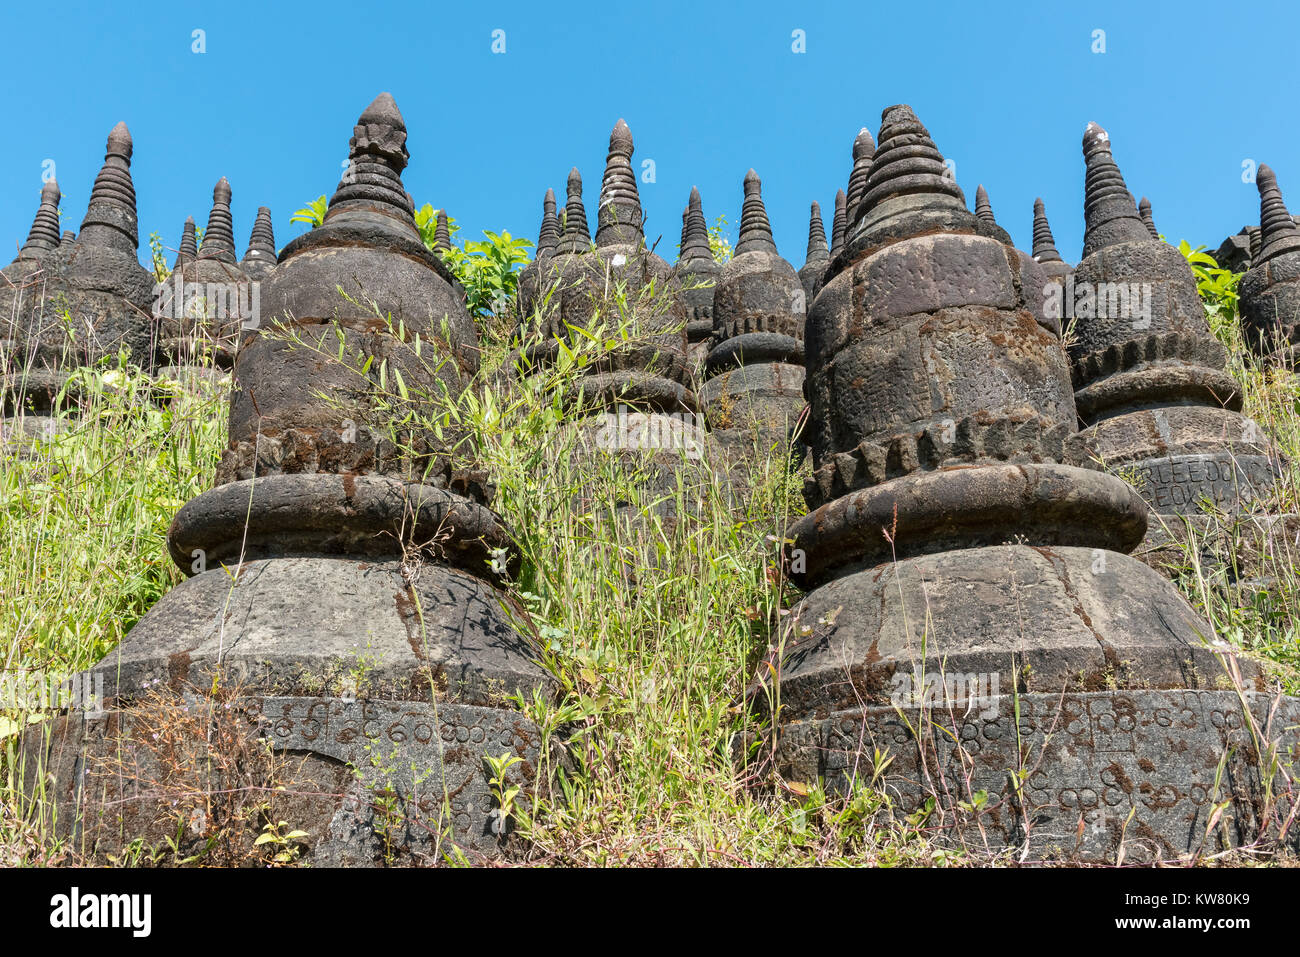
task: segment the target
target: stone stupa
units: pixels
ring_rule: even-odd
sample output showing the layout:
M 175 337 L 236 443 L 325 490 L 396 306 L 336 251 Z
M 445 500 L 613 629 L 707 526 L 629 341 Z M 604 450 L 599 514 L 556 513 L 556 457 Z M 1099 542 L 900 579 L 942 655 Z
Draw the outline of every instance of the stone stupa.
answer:
M 57 273 L 62 252 L 67 250 L 60 243 L 58 209 L 61 195 L 57 182 L 52 179 L 43 185 L 38 209 L 27 238 L 13 262 L 0 270 L 0 378 L 1 444 L 21 434 L 48 436 L 59 426 L 52 406 L 65 378 L 46 364 L 50 357 L 41 350 L 39 340 L 30 336 L 29 322 L 39 319 L 45 308 L 55 308 L 53 304 L 43 304 L 49 278 Z
M 1072 384 L 1056 321 L 1043 314 L 1042 276 L 1034 262 L 984 234 L 926 130 L 906 105 L 885 109 L 866 195 L 837 271 L 819 294 L 808 317 L 806 349 L 815 475 L 806 487 L 811 512 L 787 529 L 789 573 L 810 592 L 793 614 L 781 657 L 761 666 L 753 695 L 767 701 L 769 666 L 780 670 L 780 717 L 774 763 L 783 778 L 844 792 L 853 778 L 893 793 L 897 813 L 910 813 L 931 795 L 936 803 L 925 825 L 931 835 L 1020 848 L 1030 857 L 1113 861 L 1123 840 L 1127 861 L 1176 856 L 1197 847 L 1219 799 L 1230 841 L 1248 839 L 1260 796 L 1259 776 L 1241 748 L 1230 762 L 1228 793 L 1213 793 L 1223 747 L 1249 742 L 1241 726 L 1242 698 L 1219 688 L 1225 669 L 1203 637 L 1212 634 L 1165 578 L 1126 555 L 1145 533 L 1147 509 L 1138 493 L 1112 474 L 1078 466 Z M 1276 728 L 1295 724 L 1300 708 L 1285 698 Z M 879 781 L 871 781 L 877 748 L 893 759 Z M 987 796 L 977 822 L 956 806 Z M 1265 702 L 1251 697 L 1252 714 L 1262 720 Z M 1249 693 L 1257 676 L 1243 663 Z
M 198 255 L 198 251 L 196 235 L 196 225 L 192 216 L 186 218 L 184 225 L 182 237 L 172 268 L 173 273 L 196 260 Z
M 1161 240 L 1160 234 L 1154 223 L 1151 204 L 1148 198 L 1143 197 L 1138 205 L 1139 216 L 1152 239 Z
M 22 357 L 4 385 L 6 412 L 22 409 L 47 432 L 56 412 L 52 405 L 73 368 L 125 353 L 130 363 L 152 372 L 155 345 L 150 311 L 155 277 L 139 264 L 135 193 L 129 167 L 134 145 L 125 123 L 118 123 L 107 138 L 105 159 L 93 186 L 81 230 L 71 245 L 56 240 L 57 210 L 45 208 L 52 191 L 45 194 L 25 250 L 5 271 L 4 288 L 0 295 L 0 339 L 10 343 L 11 354 Z M 75 340 L 69 337 L 68 328 L 77 330 Z
M 981 233 L 1013 247 L 1014 243 L 1008 233 L 997 222 L 986 190 L 982 184 L 977 187 L 975 215 L 981 229 Z
M 805 293 L 798 273 L 777 251 L 761 194 L 761 180 L 752 168 L 744 177 L 744 199 L 739 235 L 733 258 L 723 266 L 714 295 L 714 331 L 706 365 L 706 381 L 699 394 L 713 436 L 726 444 L 751 444 L 756 436 L 765 448 L 788 447 L 803 407 Z
M 672 278 L 680 285 L 679 300 L 686 313 L 688 346 L 688 358 L 693 374 L 697 376 L 708 353 L 713 329 L 713 314 L 716 285 L 723 268 L 715 259 L 710 246 L 707 225 L 702 209 L 702 201 L 698 188 L 692 187 L 688 205 L 684 211 L 682 241 L 678 261 L 673 267 Z
M 1130 476 L 1152 509 L 1161 517 L 1193 518 L 1203 514 L 1203 499 L 1228 515 L 1249 510 L 1254 499 L 1267 495 L 1280 469 L 1263 429 L 1241 414 L 1243 397 L 1235 379 L 1225 368 L 1226 352 L 1211 332 L 1193 274 L 1179 250 L 1151 236 L 1112 156 L 1108 134 L 1091 122 L 1082 141 L 1086 166 L 1084 255 L 1063 287 L 1064 320 L 1074 315 L 1074 340 L 1069 347 L 1076 403 L 1087 451 L 1108 470 Z M 1147 547 L 1159 548 L 1167 541 L 1169 521 L 1153 521 Z
M 262 206 L 258 210 L 244 256 L 240 261 L 240 266 L 245 275 L 252 281 L 260 281 L 265 279 L 275 267 L 277 259 L 271 212 L 268 207 Z
M 828 247 L 819 204 L 814 201 L 811 205 L 808 242 L 805 263 L 798 273 L 802 285 L 805 292 L 805 302 L 810 304 L 820 290 L 824 274 L 830 259 Z
M 1072 271 L 1068 263 L 1064 262 L 1057 249 L 1045 211 L 1045 206 L 1041 198 L 1036 198 L 1034 204 L 1032 243 L 1032 257 L 1039 265 L 1041 271 L 1049 281 L 1063 286 L 1066 278 Z M 1043 292 L 1046 296 L 1048 291 L 1044 288 Z
M 383 359 L 390 379 L 401 372 L 415 412 L 439 381 L 455 391 L 477 367 L 474 328 L 440 259 L 423 245 L 400 176 L 408 161 L 406 126 L 391 96 L 384 92 L 362 112 L 349 143 L 353 171 L 336 189 L 321 226 L 290 241 L 264 286 L 262 326 L 246 332 L 236 359 L 229 437 L 213 488 L 184 505 L 167 534 L 171 556 L 189 577 L 165 596 L 92 671 L 105 678 L 109 715 L 103 720 L 73 712 L 40 747 L 55 772 L 57 795 L 98 850 L 110 850 L 117 831 L 148 834 L 156 811 L 146 786 L 154 756 L 133 715 L 133 700 L 155 683 L 189 701 L 216 681 L 238 689 L 239 705 L 288 762 L 280 811 L 308 834 L 308 856 L 318 866 L 434 859 L 454 845 L 469 855 L 493 853 L 506 822 L 495 813 L 484 758 L 512 754 L 524 759 L 508 776 L 526 788 L 537 766 L 538 731 L 505 698 L 550 687 L 529 643 L 515 628 L 494 582 L 517 563 L 509 531 L 489 506 L 487 480 L 427 427 L 395 436 L 377 399 L 378 377 L 362 374 L 367 358 Z M 95 774 L 96 761 L 123 743 L 132 773 Z
M 231 367 L 242 330 L 253 328 L 260 322 L 260 290 L 240 266 L 236 254 L 231 211 L 232 189 L 224 176 L 214 186 L 212 207 L 197 256 L 190 261 L 180 262 L 166 282 L 161 284 L 152 308 L 158 326 L 158 346 L 161 363 L 170 370 L 202 364 L 206 360 L 225 370 Z
M 1300 347 L 1300 228 L 1289 214 L 1273 171 L 1268 165 L 1261 164 L 1257 172 L 1256 183 L 1260 198 L 1260 247 L 1253 263 L 1239 285 L 1241 319 L 1247 345 L 1261 357 L 1274 358 L 1294 367 L 1297 363 L 1296 352 Z
M 544 294 L 538 278 L 546 268 L 555 253 L 559 238 L 559 223 L 556 212 L 556 202 L 554 190 L 548 188 L 544 197 L 542 222 L 540 227 L 535 256 L 521 271 L 517 284 L 517 311 L 521 325 L 533 313 Z

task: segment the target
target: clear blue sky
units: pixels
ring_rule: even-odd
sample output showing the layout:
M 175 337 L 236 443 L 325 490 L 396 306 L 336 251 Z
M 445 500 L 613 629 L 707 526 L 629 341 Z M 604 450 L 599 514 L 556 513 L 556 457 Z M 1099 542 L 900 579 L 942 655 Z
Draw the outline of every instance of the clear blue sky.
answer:
M 1300 71 L 1296 57 L 1300 7 L 1291 3 L 997 3 L 987 9 L 956 2 L 869 3 L 655 2 L 547 5 L 537 2 L 457 3 L 189 3 L 12 4 L 6 11 L 0 72 L 11 131 L 0 158 L 0 259 L 11 259 L 37 208 L 43 161 L 55 160 L 66 226 L 78 229 L 110 128 L 124 118 L 132 131 L 142 259 L 152 230 L 174 249 L 187 214 L 205 224 L 213 185 L 224 174 L 233 186 L 236 240 L 242 252 L 258 205 L 271 206 L 279 246 L 306 228 L 288 220 L 306 200 L 336 188 L 354 120 L 378 91 L 391 90 L 407 121 L 412 159 L 403 179 L 417 202 L 447 207 L 469 234 L 504 228 L 535 241 L 546 187 L 562 198 L 568 168 L 580 167 L 592 227 L 609 131 L 622 115 L 637 140 L 634 166 L 653 158 L 657 182 L 640 184 L 650 238 L 671 263 L 690 187 L 699 185 L 708 219 L 725 213 L 735 236 L 746 169 L 758 170 L 779 250 L 797 267 L 803 264 L 810 200 L 821 202 L 829 235 L 834 193 L 848 182 L 852 138 L 864 124 L 875 133 L 884 106 L 909 102 L 951 160 L 971 206 L 978 183 L 986 185 L 1000 223 L 1028 249 L 1034 196 L 1042 195 L 1063 257 L 1078 260 L 1082 233 L 1082 132 L 1090 119 L 1107 127 L 1130 190 L 1151 197 L 1157 225 L 1168 237 L 1212 245 L 1258 217 L 1257 193 L 1240 176 L 1246 158 L 1272 165 L 1294 212 L 1300 212 Z M 194 29 L 206 30 L 206 53 L 191 52 Z M 494 29 L 505 30 L 506 53 L 492 54 Z M 795 29 L 806 31 L 806 53 L 791 52 Z M 1106 53 L 1091 52 L 1097 29 L 1105 31 Z

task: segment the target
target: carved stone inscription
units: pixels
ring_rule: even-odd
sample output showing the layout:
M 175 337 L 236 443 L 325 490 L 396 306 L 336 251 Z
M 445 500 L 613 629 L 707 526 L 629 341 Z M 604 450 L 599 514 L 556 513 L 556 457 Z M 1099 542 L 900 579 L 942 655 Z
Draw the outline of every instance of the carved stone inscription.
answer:
M 874 749 L 886 749 L 894 761 L 885 772 L 884 787 L 899 798 L 898 811 L 909 813 L 933 793 L 941 796 L 932 824 L 955 840 L 1029 845 L 1031 857 L 1114 861 L 1122 842 L 1127 861 L 1166 859 L 1198 849 L 1215 850 L 1225 827 L 1237 842 L 1253 839 L 1262 826 L 1260 760 L 1242 698 L 1234 692 L 1177 690 L 1019 696 L 1019 726 L 1011 696 L 1001 697 L 996 716 L 886 708 L 841 713 L 824 720 L 792 723 L 784 728 L 778 749 L 778 767 L 789 779 L 809 781 L 822 776 L 829 788 L 845 791 L 851 778 L 870 781 Z M 1245 699 L 1260 740 L 1274 740 L 1283 766 L 1300 756 L 1300 703 L 1247 692 Z M 950 813 L 956 801 L 970 802 L 979 790 L 988 795 L 981 815 Z M 1207 836 L 1207 825 L 1218 803 L 1229 802 L 1217 827 Z M 1232 751 L 1219 776 L 1220 763 L 1229 747 Z
M 485 758 L 515 755 L 524 759 L 507 774 L 509 783 L 523 785 L 534 779 L 539 743 L 537 728 L 515 711 L 455 704 L 293 697 L 257 698 L 265 728 L 277 749 L 326 757 L 355 767 L 360 786 L 345 797 L 331 825 L 331 839 L 351 843 L 358 832 L 375 828 L 375 814 L 400 814 L 404 834 L 424 833 L 420 843 L 434 844 L 441 836 L 464 848 L 490 849 L 503 825 L 494 806 Z

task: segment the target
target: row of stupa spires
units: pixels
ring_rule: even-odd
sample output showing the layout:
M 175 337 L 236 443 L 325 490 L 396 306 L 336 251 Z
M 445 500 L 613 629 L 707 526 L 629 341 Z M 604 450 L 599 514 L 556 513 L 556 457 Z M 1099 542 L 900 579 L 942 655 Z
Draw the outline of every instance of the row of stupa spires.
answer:
M 231 187 L 223 176 L 214 187 L 213 204 L 205 231 L 202 250 L 198 248 L 195 222 L 192 216 L 186 219 L 181 240 L 172 268 L 176 269 L 204 257 L 239 264 L 251 278 L 258 278 L 275 265 L 276 250 L 269 206 L 259 206 L 243 259 L 236 259 L 231 210 Z M 17 258 L 34 260 L 75 242 L 77 235 L 72 229 L 59 232 L 59 205 L 63 196 L 56 178 L 51 178 L 42 187 L 40 203 L 31 228 Z M 139 239 L 134 227 L 134 190 L 128 194 L 119 189 L 112 192 L 100 187 L 105 178 L 102 171 L 91 199 L 91 208 L 110 204 L 123 209 L 129 204 L 131 217 L 121 216 L 119 230 L 137 247 Z M 108 142 L 109 154 L 129 157 L 132 150 L 131 136 L 124 121 L 114 128 Z M 95 222 L 93 209 L 88 209 L 84 227 Z M 119 168 L 129 185 L 129 166 Z
M 276 250 L 270 208 L 259 206 L 243 257 L 236 260 L 231 211 L 232 188 L 223 176 L 213 188 L 213 203 L 200 252 L 194 217 L 187 217 L 172 270 L 203 257 L 239 265 L 252 278 L 259 278 L 275 264 Z M 876 142 L 864 127 L 853 141 L 853 164 L 847 190 L 837 190 L 831 237 L 828 243 L 819 202 L 812 202 L 805 262 L 799 273 L 810 295 L 815 294 L 821 270 L 842 252 L 846 231 L 859 219 Z M 582 177 L 575 166 L 568 175 L 566 206 L 557 209 L 554 189 L 546 190 L 536 255 L 583 251 L 593 242 L 582 197 Z M 60 231 L 59 206 L 62 196 L 57 180 L 52 177 L 42 188 L 39 206 L 18 259 L 34 259 L 72 244 L 78 236 L 73 230 Z M 1257 171 L 1256 182 L 1261 198 L 1261 240 L 1256 242 L 1255 257 L 1262 262 L 1281 237 L 1300 235 L 1300 227 L 1289 214 L 1269 217 L 1265 231 L 1265 205 L 1285 210 L 1274 172 L 1264 163 Z M 707 225 L 698 188 L 692 187 L 688 206 L 683 210 L 679 260 L 711 256 Z M 1031 256 L 1040 263 L 1063 262 L 1054 240 L 1042 198 L 1034 200 Z M 120 207 L 130 206 L 130 217 L 122 216 L 118 228 L 138 246 L 134 225 L 134 190 L 109 189 L 110 180 L 101 170 L 90 206 L 103 206 L 106 200 Z M 132 141 L 126 122 L 120 122 L 109 135 L 108 156 L 127 157 L 126 165 L 119 168 L 130 186 L 129 169 Z M 976 190 L 975 216 L 991 227 L 997 226 L 987 191 L 981 183 Z M 1141 219 L 1152 238 L 1159 238 L 1149 199 L 1133 199 Z M 447 213 L 439 210 L 434 246 L 445 249 L 451 247 Z M 750 242 L 773 243 L 770 227 L 762 237 L 752 233 Z M 99 221 L 89 207 L 82 229 Z M 639 214 L 634 181 L 630 196 Z
M 79 239 L 137 249 L 135 194 L 129 170 L 133 142 L 125 122 L 117 124 L 108 137 L 106 160 L 95 182 L 80 236 L 68 229 L 60 233 L 58 207 L 62 196 L 56 179 L 45 183 L 32 227 L 14 262 L 55 259 L 60 250 L 66 254 Z M 805 262 L 798 272 L 809 301 L 817 295 L 828 268 L 842 253 L 846 238 L 874 200 L 869 179 L 877 147 L 870 132 L 863 128 L 852 144 L 852 166 L 847 188 L 837 191 L 829 244 L 819 203 L 812 202 Z M 242 259 L 237 258 L 232 226 L 230 185 L 224 177 L 215 186 L 202 249 L 197 246 L 194 217 L 187 218 L 172 270 L 200 260 L 213 260 L 237 267 L 250 279 L 262 279 L 277 262 L 270 208 L 260 206 Z M 568 175 L 566 205 L 558 209 L 553 189 L 546 192 L 535 261 L 559 254 L 584 252 L 593 242 L 582 196 L 582 177 L 575 166 Z M 1252 265 L 1262 265 L 1300 240 L 1300 226 L 1287 211 L 1272 168 L 1261 164 L 1255 180 L 1261 197 L 1261 224 L 1253 246 Z M 612 231 L 639 236 L 642 214 L 634 177 L 629 168 L 614 184 L 602 183 L 602 209 L 623 208 L 623 221 L 599 224 L 595 243 L 608 242 Z M 712 259 L 699 189 L 693 187 L 682 217 L 679 263 Z M 1059 276 L 1070 271 L 1056 247 L 1042 198 L 1034 201 L 1031 257 Z M 1159 239 L 1148 198 L 1137 199 L 1125 189 L 1122 196 L 1110 195 L 1103 206 L 1085 204 L 1085 218 L 1102 215 L 1109 206 L 1133 204 L 1150 237 Z M 765 213 L 747 225 L 743 217 L 736 253 L 761 246 L 776 251 Z M 974 215 L 997 237 L 1011 242 L 997 222 L 985 187 L 977 187 Z M 451 246 L 446 211 L 439 211 L 434 246 L 445 250 Z M 631 132 L 621 119 L 612 138 L 631 150 Z M 622 163 L 606 168 L 607 181 L 613 169 L 622 170 Z
M 871 199 L 866 185 L 877 146 L 869 130 L 863 127 L 855 138 L 852 149 L 852 168 L 847 188 L 837 190 L 829 244 L 819 202 L 811 204 L 805 263 L 798 271 L 810 301 L 816 295 L 828 264 L 841 255 L 847 234 L 864 213 L 864 202 Z M 568 174 L 565 206 L 558 208 L 554 189 L 547 189 L 543 201 L 543 216 L 538 236 L 537 257 L 585 251 L 593 242 L 584 204 L 582 178 L 576 166 Z M 687 206 L 683 210 L 678 262 L 713 257 L 699 189 L 693 186 Z M 1057 248 L 1042 198 L 1034 199 L 1031 256 L 1040 263 L 1065 263 Z M 1010 237 L 997 222 L 987 190 L 982 184 L 977 186 L 974 214 L 991 232 L 1010 244 Z M 1126 191 L 1151 239 L 1160 239 L 1149 198 L 1144 196 L 1139 199 Z M 770 230 L 756 225 L 747 238 L 744 221 L 736 249 L 738 253 L 757 244 L 775 244 Z M 1257 177 L 1262 203 L 1267 190 L 1277 191 L 1276 180 L 1268 166 L 1261 166 Z M 1273 231 L 1289 228 L 1278 218 L 1272 224 Z M 620 119 L 618 128 L 626 129 L 626 123 Z M 633 183 L 631 198 L 637 199 Z M 747 177 L 756 175 L 751 168 Z
M 857 223 L 876 143 L 868 129 L 862 128 L 853 143 L 853 165 L 847 190 L 837 190 L 831 240 L 828 245 L 820 204 L 812 201 L 805 263 L 799 272 L 807 287 L 818 274 L 816 267 L 823 267 L 842 252 L 846 231 L 850 224 Z M 554 190 L 548 188 L 543 199 L 543 217 L 538 236 L 537 249 L 539 254 L 585 250 L 592 240 L 582 195 L 582 177 L 575 166 L 568 174 L 566 206 L 558 208 Z M 678 260 L 712 257 L 699 188 L 693 185 L 687 206 L 683 210 Z M 1040 262 L 1062 261 L 1050 228 L 1042 199 L 1037 197 L 1034 204 L 1032 256 Z M 998 226 L 987 191 L 981 183 L 976 192 L 975 216 L 989 226 Z M 1136 203 L 1141 218 L 1152 238 L 1160 238 L 1153 220 L 1151 203 L 1145 196 Z M 751 233 L 750 238 L 753 243 L 774 243 L 769 227 L 764 235 Z M 757 175 L 752 168 L 746 176 Z

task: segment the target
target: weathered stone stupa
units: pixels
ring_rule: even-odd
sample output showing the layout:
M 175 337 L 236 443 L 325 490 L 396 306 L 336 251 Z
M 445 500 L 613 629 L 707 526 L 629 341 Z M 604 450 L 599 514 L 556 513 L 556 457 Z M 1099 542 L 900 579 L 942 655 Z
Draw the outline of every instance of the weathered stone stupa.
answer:
M 45 193 L 28 243 L 15 262 L 6 268 L 0 296 L 0 336 L 19 360 L 21 382 L 6 385 L 8 411 L 18 406 L 42 419 L 52 414 L 52 402 L 66 380 L 69 369 L 126 351 L 130 361 L 151 370 L 153 351 L 149 310 L 154 277 L 138 263 L 135 195 L 130 173 L 132 140 L 125 124 L 120 122 L 108 136 L 105 160 L 93 186 L 81 231 L 70 247 L 57 240 L 57 205 L 52 211 L 44 204 L 55 192 Z M 77 330 L 75 342 L 69 339 L 68 328 Z
M 437 214 L 433 247 L 434 251 L 448 251 L 452 249 L 449 221 L 449 217 L 445 209 L 440 209 Z
M 212 207 L 198 254 L 192 261 L 181 263 L 166 282 L 157 285 L 152 311 L 157 322 L 160 359 L 169 366 L 188 366 L 201 356 L 210 354 L 218 367 L 229 368 L 232 364 L 242 328 L 255 328 L 260 319 L 260 290 L 240 267 L 236 254 L 231 211 L 232 189 L 223 176 L 214 186 Z
M 631 306 L 652 284 L 659 295 L 637 307 L 642 331 L 633 341 L 608 353 L 591 367 L 582 384 L 583 393 L 610 408 L 626 403 L 646 412 L 693 413 L 696 406 L 687 359 L 686 315 L 671 281 L 671 270 L 663 259 L 645 247 L 640 200 L 630 160 L 634 149 L 631 131 L 621 118 L 612 131 L 603 180 L 595 241 L 592 247 L 582 195 L 582 183 L 576 167 L 569 175 L 566 230 L 543 282 L 557 284 L 552 303 L 558 299 L 558 316 L 546 331 L 552 338 L 569 336 L 566 326 L 587 328 L 599 312 L 604 322 L 615 323 L 620 315 L 616 292 L 621 285 L 625 301 Z M 545 361 L 559 350 L 554 340 L 533 351 L 535 360 Z
M 267 277 L 276 264 L 276 252 L 271 213 L 269 207 L 261 206 L 258 210 L 245 253 L 240 263 L 241 270 L 251 281 L 261 281 Z
M 61 200 L 61 192 L 55 179 L 51 179 L 42 186 L 40 203 L 26 241 L 20 250 L 14 262 L 27 261 L 41 262 L 50 258 L 60 245 L 58 204 Z
M 1010 236 L 997 222 L 986 190 L 981 183 L 977 188 L 975 214 L 982 235 L 986 235 L 1010 246 L 1015 246 Z
M 123 818 L 134 835 L 149 823 L 149 742 L 138 738 L 129 702 L 153 681 L 181 692 L 210 687 L 219 668 L 273 745 L 293 758 L 285 795 L 294 825 L 308 831 L 311 859 L 324 864 L 370 864 L 395 852 L 402 861 L 434 854 L 434 845 L 491 852 L 504 821 L 494 814 L 484 757 L 522 756 L 508 778 L 524 784 L 534 772 L 538 733 L 503 697 L 548 685 L 527 643 L 508 621 L 493 580 L 516 560 L 504 522 L 488 508 L 486 481 L 456 461 L 430 430 L 419 429 L 398 447 L 377 398 L 393 402 L 393 380 L 400 372 L 416 412 L 437 378 L 454 391 L 476 366 L 474 328 L 441 261 L 421 241 L 400 177 L 408 159 L 405 124 L 391 96 L 384 92 L 360 116 L 350 142 L 352 168 L 332 197 L 323 224 L 290 242 L 263 287 L 264 323 L 246 334 L 236 361 L 228 447 L 219 467 L 216 487 L 185 504 L 168 530 L 171 555 L 191 577 L 166 595 L 97 667 L 117 708 L 98 729 L 77 713 L 63 722 L 68 740 L 47 746 L 65 802 L 79 806 L 86 824 L 106 824 L 101 849 Z M 125 738 L 141 767 L 135 776 L 76 780 L 79 763 L 92 764 L 100 751 L 81 742 L 88 731 L 107 748 Z M 380 388 L 381 362 L 390 384 Z
M 820 290 L 825 271 L 830 260 L 829 252 L 819 204 L 814 201 L 811 206 L 808 243 L 805 263 L 798 273 L 800 280 L 805 292 L 805 303 L 811 303 Z
M 192 216 L 187 218 L 184 224 L 182 239 L 177 251 L 177 255 L 172 267 L 172 272 L 182 269 L 186 265 L 195 261 L 198 255 L 198 250 L 196 236 L 196 226 Z
M 1143 197 L 1138 206 L 1139 212 L 1139 216 L 1151 237 L 1153 239 L 1160 241 L 1160 235 L 1154 223 L 1151 204 L 1148 198 Z
M 542 222 L 540 227 L 535 256 L 521 271 L 517 284 L 517 310 L 521 324 L 527 321 L 544 295 L 538 278 L 555 253 L 559 238 L 559 226 L 556 210 L 556 201 L 553 189 L 548 189 L 544 197 Z
M 1032 257 L 1039 265 L 1041 271 L 1048 281 L 1064 285 L 1066 278 L 1072 271 L 1071 267 L 1063 261 L 1057 249 L 1045 211 L 1045 206 L 1041 198 L 1035 198 L 1032 240 Z
M 17 314 L 30 311 L 29 300 L 40 295 L 39 285 L 50 275 L 57 270 L 60 248 L 58 205 L 61 199 L 61 193 L 56 180 L 50 180 L 43 185 L 40 196 L 40 202 L 27 238 L 14 260 L 0 271 L 0 299 L 6 307 L 4 314 L 0 314 L 0 322 L 4 323 L 2 339 L 10 349 L 25 338 L 23 330 L 12 321 Z
M 723 268 L 714 258 L 709 242 L 708 229 L 702 209 L 702 201 L 698 188 L 692 187 L 688 205 L 684 213 L 682 241 L 678 261 L 673 268 L 672 277 L 680 290 L 678 298 L 685 312 L 688 344 L 688 361 L 693 373 L 699 371 L 708 352 L 713 331 L 713 314 L 716 285 Z
M 1239 289 L 1241 317 L 1248 345 L 1260 356 L 1273 356 L 1292 365 L 1296 365 L 1296 351 L 1300 346 L 1300 228 L 1289 214 L 1273 171 L 1268 165 L 1260 164 L 1255 181 L 1260 195 L 1260 248 L 1253 264 L 1240 283 Z
M 856 221 L 866 191 L 869 174 L 876 147 L 875 142 L 867 128 L 862 128 L 856 137 L 852 149 L 852 157 L 853 163 L 846 195 L 846 222 L 850 224 Z
M 707 381 L 701 389 L 701 402 L 714 436 L 722 437 L 729 432 L 740 438 L 756 434 L 767 443 L 788 443 L 803 406 L 805 293 L 797 272 L 777 251 L 761 194 L 761 181 L 752 168 L 744 177 L 744 198 L 739 236 L 733 258 L 722 268 L 714 297 L 714 333 L 706 364 Z
M 137 255 L 138 239 L 134 188 L 129 170 L 133 146 L 126 123 L 119 123 L 108 136 L 106 159 L 95 182 L 80 231 L 63 267 L 73 316 L 79 326 L 96 330 L 90 342 L 90 358 L 113 354 L 125 347 L 134 361 L 147 368 L 151 365 L 153 346 L 149 307 L 152 298 L 153 276 L 139 264 Z
M 829 256 L 831 263 L 835 261 L 843 250 L 847 227 L 846 195 L 843 190 L 838 190 L 836 196 L 832 227 L 832 238 Z M 828 277 L 823 277 L 823 283 Z
M 1087 449 L 1109 470 L 1137 475 L 1137 486 L 1153 510 L 1163 515 L 1198 515 L 1203 497 L 1230 514 L 1241 510 L 1272 485 L 1278 468 L 1263 430 L 1241 414 L 1242 397 L 1234 378 L 1225 370 L 1226 352 L 1211 333 L 1192 273 L 1179 250 L 1150 236 L 1113 158 L 1107 133 L 1095 123 L 1089 124 L 1083 140 L 1086 174 L 1084 257 L 1062 288 L 1063 321 L 1075 320 L 1075 340 L 1069 347 L 1077 408 Z
M 885 109 L 866 194 L 837 271 L 818 296 L 808 317 L 806 350 L 815 475 L 806 488 L 811 512 L 788 529 L 790 573 L 811 592 L 797 610 L 781 657 L 780 722 L 775 766 L 788 781 L 824 781 L 832 790 L 870 779 L 876 748 L 893 758 L 882 782 L 907 813 L 931 794 L 937 807 L 925 826 L 960 838 L 965 825 L 996 843 L 1025 844 L 1030 855 L 1112 860 L 1122 838 L 1130 860 L 1184 852 L 1205 834 L 1224 737 L 1224 715 L 1242 713 L 1236 693 L 1211 690 L 1223 668 L 1200 638 L 1209 629 L 1159 574 L 1123 554 L 1142 540 L 1148 510 L 1136 492 L 1113 475 L 1070 464 L 1075 413 L 1068 366 L 1056 322 L 1044 314 L 1038 265 L 983 233 L 924 126 L 906 105 Z M 1245 830 L 1253 806 L 1249 760 L 1233 764 L 1232 827 Z M 988 797 L 977 825 L 952 812 L 978 790 Z
M 0 442 L 7 440 L 10 433 L 48 434 L 56 427 L 52 406 L 64 378 L 37 360 L 40 352 L 39 341 L 29 343 L 27 322 L 41 314 L 48 278 L 57 272 L 61 254 L 58 207 L 61 195 L 57 182 L 52 179 L 42 186 L 40 203 L 27 238 L 14 261 L 0 271 L 0 374 L 0 404 L 4 417 Z

